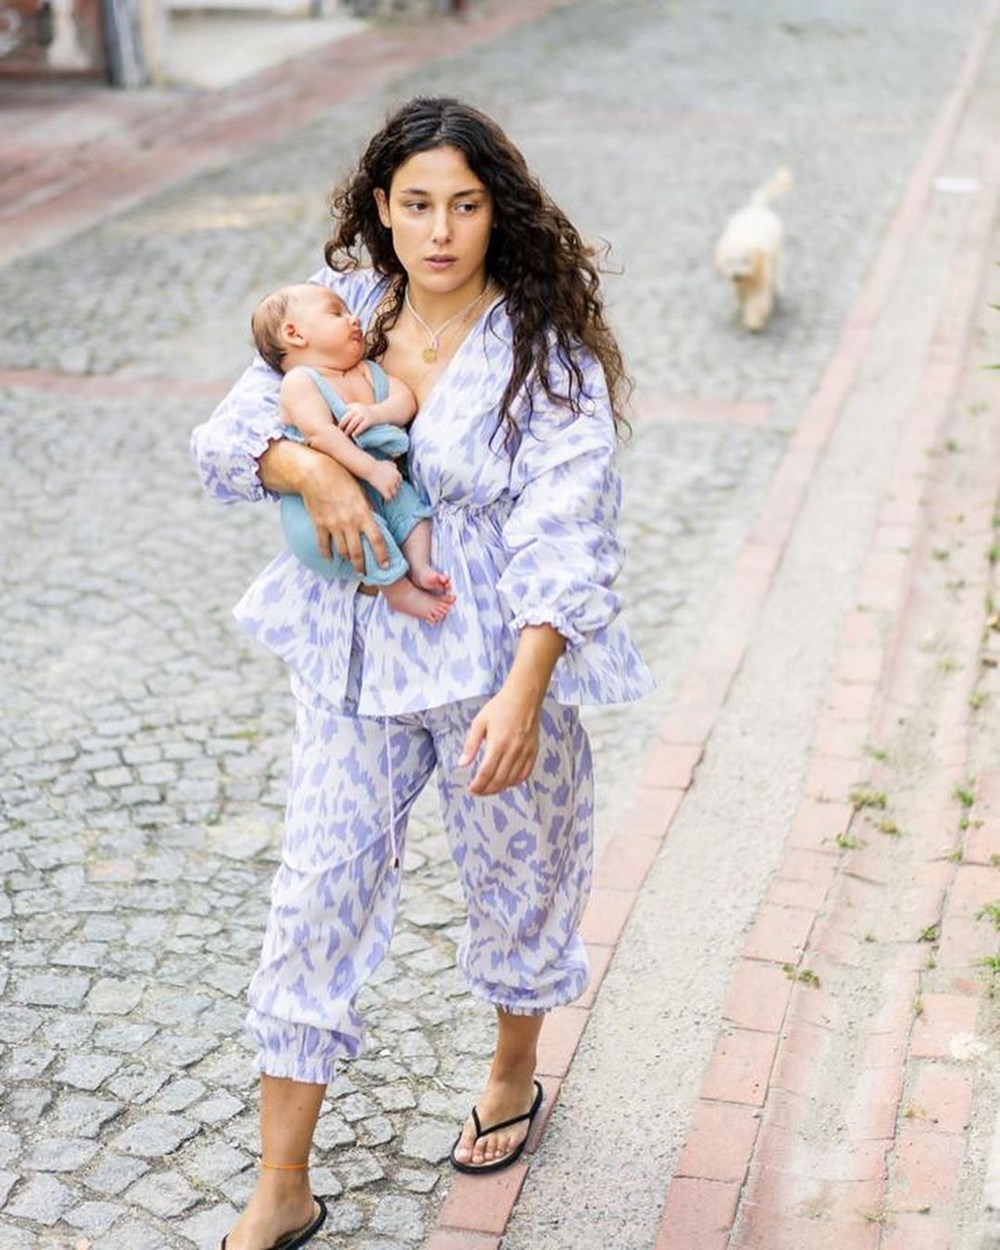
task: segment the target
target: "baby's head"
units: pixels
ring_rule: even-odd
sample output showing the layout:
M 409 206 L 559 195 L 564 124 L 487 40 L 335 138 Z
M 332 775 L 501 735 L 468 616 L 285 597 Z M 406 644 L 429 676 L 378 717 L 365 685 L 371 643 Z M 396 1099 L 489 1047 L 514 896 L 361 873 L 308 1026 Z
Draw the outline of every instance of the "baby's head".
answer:
M 279 372 L 285 372 L 296 364 L 309 362 L 341 369 L 353 367 L 363 356 L 364 343 L 358 320 L 349 311 L 340 296 L 327 288 L 314 284 L 300 284 L 281 288 L 262 299 L 251 316 L 251 328 L 257 349 L 266 362 Z

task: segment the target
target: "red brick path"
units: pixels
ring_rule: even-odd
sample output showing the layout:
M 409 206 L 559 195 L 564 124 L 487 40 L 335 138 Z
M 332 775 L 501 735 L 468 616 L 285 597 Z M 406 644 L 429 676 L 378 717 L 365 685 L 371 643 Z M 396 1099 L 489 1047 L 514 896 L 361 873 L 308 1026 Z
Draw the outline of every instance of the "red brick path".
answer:
M 960 1064 L 975 1043 L 978 985 L 974 966 L 988 951 L 989 932 L 974 916 L 999 890 L 991 858 L 1000 843 L 1000 778 L 980 778 L 976 810 L 982 822 L 965 844 L 956 790 L 967 784 L 969 696 L 975 681 L 985 620 L 993 512 L 1000 478 L 993 470 L 974 499 L 926 474 L 962 379 L 970 317 L 982 304 L 983 261 L 1000 184 L 1000 148 L 985 171 L 983 193 L 968 224 L 924 370 L 918 401 L 909 416 L 859 589 L 860 609 L 845 621 L 838 666 L 815 737 L 811 768 L 784 857 L 746 945 L 723 1012 L 725 1022 L 702 1085 L 688 1138 L 666 1198 L 656 1250 L 944 1250 L 953 1245 L 954 1215 L 972 1103 L 972 1074 Z M 905 836 L 912 883 L 896 911 L 884 911 L 884 888 L 899 870 L 899 851 L 891 824 L 881 833 L 863 791 L 876 800 L 889 773 L 864 747 L 891 740 L 902 716 L 920 700 L 922 590 L 935 570 L 927 517 L 962 517 L 962 541 L 949 563 L 949 574 L 968 594 L 951 623 L 952 650 L 964 659 L 937 713 L 934 763 L 909 801 Z M 946 151 L 985 47 L 985 26 L 906 197 L 819 394 L 796 441 L 805 447 L 828 433 L 920 209 L 938 161 Z M 851 1032 L 853 1070 L 839 1099 L 823 1086 L 825 1073 L 846 1048 L 837 998 L 823 989 L 828 982 L 861 985 L 873 965 L 882 969 L 879 1011 Z M 820 1092 L 841 1112 L 829 1139 L 819 1149 L 807 1131 Z M 951 993 L 921 993 L 923 970 L 936 965 L 950 972 Z M 867 944 L 879 945 L 881 961 L 866 957 Z

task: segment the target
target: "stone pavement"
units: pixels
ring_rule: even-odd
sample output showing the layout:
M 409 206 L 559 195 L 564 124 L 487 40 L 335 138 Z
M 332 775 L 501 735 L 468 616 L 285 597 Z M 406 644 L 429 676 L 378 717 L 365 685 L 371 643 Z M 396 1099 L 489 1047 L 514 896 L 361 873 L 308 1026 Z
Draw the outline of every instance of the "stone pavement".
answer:
M 198 164 L 147 162 L 124 210 L 93 226 L 103 187 L 117 210 L 119 149 L 94 152 L 77 233 L 69 210 L 0 271 L 0 411 L 13 456 L 4 540 L 0 941 L 0 1247 L 211 1247 L 248 1191 L 256 1151 L 254 1085 L 239 1025 L 276 856 L 291 715 L 282 672 L 229 624 L 228 607 L 279 542 L 270 509 L 218 510 L 201 498 L 187 460 L 186 436 L 247 357 L 245 320 L 256 293 L 319 264 L 324 194 L 390 103 L 419 91 L 465 94 L 499 117 L 585 233 L 611 238 L 625 274 L 609 287 L 638 385 L 637 435 L 625 456 L 628 612 L 661 684 L 643 706 L 589 715 L 600 777 L 599 876 L 586 931 L 603 984 L 545 1026 L 542 1066 L 553 1107 L 542 1151 L 498 1181 L 457 1182 L 440 1166 L 489 1057 L 490 1012 L 467 1000 L 452 958 L 462 909 L 429 795 L 410 828 L 402 917 L 391 955 L 366 996 L 370 1051 L 332 1086 L 317 1138 L 315 1187 L 334 1197 L 330 1243 L 357 1250 L 598 1247 L 674 1250 L 977 1247 L 996 1092 L 995 1010 L 987 994 L 997 827 L 994 631 L 987 631 L 997 456 L 985 360 L 1000 358 L 981 280 L 996 253 L 996 5 L 857 3 L 682 6 L 579 0 L 503 26 L 448 56 L 431 44 L 401 66 L 376 42 L 354 48 L 367 70 L 323 100 L 318 61 L 304 66 L 311 110 L 234 141 L 190 114 L 183 135 Z M 765 336 L 744 337 L 708 260 L 720 222 L 778 163 L 788 164 L 789 295 Z

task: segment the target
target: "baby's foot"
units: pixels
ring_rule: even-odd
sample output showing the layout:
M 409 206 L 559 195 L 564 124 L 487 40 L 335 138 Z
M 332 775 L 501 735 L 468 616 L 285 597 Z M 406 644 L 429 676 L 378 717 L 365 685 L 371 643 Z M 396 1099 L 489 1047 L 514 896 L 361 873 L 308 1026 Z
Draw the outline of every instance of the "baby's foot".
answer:
M 434 569 L 429 563 L 421 566 L 411 563 L 409 577 L 416 586 L 435 595 L 445 595 L 450 591 L 451 585 L 449 576 Z
M 385 588 L 383 593 L 391 609 L 406 614 L 434 625 L 439 624 L 447 615 L 455 601 L 454 596 L 446 594 L 432 594 L 416 586 L 407 576 Z

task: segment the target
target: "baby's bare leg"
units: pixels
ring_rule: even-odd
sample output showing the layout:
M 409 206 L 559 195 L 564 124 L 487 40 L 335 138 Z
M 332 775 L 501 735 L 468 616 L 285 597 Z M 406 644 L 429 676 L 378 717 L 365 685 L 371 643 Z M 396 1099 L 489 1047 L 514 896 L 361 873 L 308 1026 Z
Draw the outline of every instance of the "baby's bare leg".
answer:
M 415 525 L 402 545 L 402 550 L 410 566 L 410 579 L 417 587 L 435 594 L 445 594 L 450 588 L 450 577 L 434 569 L 431 563 L 431 522 L 427 519 L 422 519 Z
M 431 624 L 439 624 L 449 612 L 454 603 L 454 596 L 442 593 L 433 594 L 417 587 L 409 577 L 404 577 L 390 585 L 382 588 L 382 592 L 392 610 L 410 615 Z

